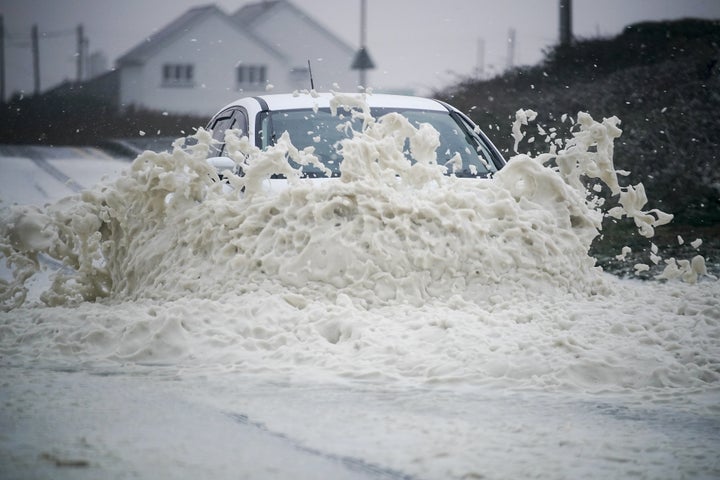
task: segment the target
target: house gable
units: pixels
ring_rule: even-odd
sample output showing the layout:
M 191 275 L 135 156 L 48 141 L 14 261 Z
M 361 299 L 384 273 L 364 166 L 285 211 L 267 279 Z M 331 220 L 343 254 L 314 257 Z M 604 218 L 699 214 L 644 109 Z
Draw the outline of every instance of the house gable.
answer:
M 274 9 L 280 2 L 279 0 L 267 0 L 256 3 L 244 5 L 231 16 L 231 19 L 239 25 L 246 28 L 251 26 L 257 19 Z
M 338 84 L 341 88 L 354 90 L 356 75 L 350 69 L 355 50 L 288 0 L 274 0 L 245 5 L 230 17 L 242 28 L 251 31 L 275 48 L 284 52 L 289 59 L 291 70 L 295 72 L 303 70 L 307 71 L 307 62 L 311 61 L 316 88 L 320 90 L 334 89 L 334 84 Z M 309 82 L 305 81 L 304 88 L 309 87 Z
M 333 33 L 304 12 L 294 4 L 286 0 L 267 0 L 243 6 L 231 16 L 231 20 L 241 27 L 247 29 L 253 30 L 266 40 L 269 40 L 267 34 L 263 34 L 263 29 L 267 27 L 267 23 L 273 18 L 273 15 L 284 10 L 290 12 L 299 23 L 304 23 L 306 28 L 314 30 L 319 35 L 329 42 L 345 50 L 351 55 L 354 53 L 354 49 Z
M 231 28 L 238 29 L 238 24 L 232 21 L 224 12 L 214 5 L 207 5 L 199 7 L 192 8 L 157 32 L 149 36 L 117 60 L 118 66 L 140 64 L 144 63 L 158 51 L 172 43 L 195 25 L 212 16 L 224 19 Z M 250 37 L 252 41 L 256 42 L 266 48 L 268 52 L 281 58 L 283 54 L 251 31 L 243 30 L 244 33 Z
M 207 5 L 199 7 L 192 8 L 163 28 L 157 32 L 149 36 L 142 42 L 137 45 L 117 60 L 117 64 L 120 68 L 125 65 L 140 65 L 144 63 L 157 51 L 170 43 L 193 25 L 201 21 L 211 15 L 223 14 L 215 5 Z

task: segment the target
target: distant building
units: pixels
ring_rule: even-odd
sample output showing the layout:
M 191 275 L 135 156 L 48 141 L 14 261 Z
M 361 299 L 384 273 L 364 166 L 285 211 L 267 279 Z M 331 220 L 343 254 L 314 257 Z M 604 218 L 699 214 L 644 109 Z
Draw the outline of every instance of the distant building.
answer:
M 327 90 L 339 87 L 344 90 L 356 90 L 356 74 L 350 69 L 355 50 L 287 0 L 265 0 L 242 7 L 230 16 L 214 5 L 193 8 L 133 48 L 118 59 L 116 69 L 119 79 L 119 101 L 121 108 L 130 106 L 181 113 L 208 114 L 239 96 L 260 94 L 271 88 L 278 93 L 311 88 L 307 64 L 310 60 L 316 90 Z
M 87 78 L 91 79 L 108 72 L 108 63 L 106 55 L 100 51 L 96 51 L 88 56 L 87 63 Z

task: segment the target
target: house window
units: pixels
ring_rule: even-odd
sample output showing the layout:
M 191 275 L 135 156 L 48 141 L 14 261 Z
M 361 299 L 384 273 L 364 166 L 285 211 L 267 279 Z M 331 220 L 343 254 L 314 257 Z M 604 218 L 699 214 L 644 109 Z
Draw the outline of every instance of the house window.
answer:
M 260 85 L 264 85 L 267 80 L 267 67 L 263 65 L 239 65 L 236 70 L 237 74 L 236 75 L 238 88 L 241 88 Z
M 162 82 L 163 86 L 172 87 L 178 86 L 185 87 L 190 87 L 194 85 L 194 66 L 191 64 L 164 64 L 162 71 Z

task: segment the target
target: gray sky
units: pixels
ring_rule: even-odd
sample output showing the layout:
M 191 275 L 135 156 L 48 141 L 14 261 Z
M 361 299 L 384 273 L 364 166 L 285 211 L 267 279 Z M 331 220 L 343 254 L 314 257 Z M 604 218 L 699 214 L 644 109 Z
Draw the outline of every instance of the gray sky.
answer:
M 369 85 L 385 89 L 412 89 L 421 94 L 452 83 L 457 79 L 474 73 L 481 62 L 488 73 L 503 71 L 508 59 L 507 37 L 511 27 L 516 31 L 515 65 L 533 64 L 541 60 L 543 49 L 555 43 L 558 37 L 558 0 L 368 0 L 368 48 L 378 68 L 369 73 Z M 75 27 L 82 22 L 92 52 L 100 50 L 107 56 L 109 67 L 122 54 L 193 6 L 213 3 L 207 0 L 0 0 L 0 12 L 4 17 L 6 33 L 6 95 L 19 90 L 31 93 L 33 88 L 30 34 L 32 24 L 37 23 L 41 35 L 40 46 L 41 89 L 45 89 L 65 79 L 75 79 Z M 573 30 L 576 37 L 610 36 L 619 33 L 625 25 L 639 21 L 695 17 L 720 19 L 720 0 L 573 0 Z M 359 45 L 359 22 L 360 0 L 290 0 L 353 47 Z M 229 13 L 254 0 L 215 0 L 217 5 Z

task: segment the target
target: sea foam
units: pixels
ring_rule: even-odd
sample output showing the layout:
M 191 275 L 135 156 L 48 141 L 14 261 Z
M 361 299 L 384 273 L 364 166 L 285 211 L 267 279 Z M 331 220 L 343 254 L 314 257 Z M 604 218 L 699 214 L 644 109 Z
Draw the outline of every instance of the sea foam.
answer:
M 365 126 L 342 144 L 341 178 L 320 182 L 306 182 L 288 162 L 314 163 L 313 149 L 297 150 L 286 135 L 264 152 L 230 131 L 227 150 L 244 172 L 244 177 L 225 172 L 223 182 L 206 161 L 213 139 L 202 129 L 190 139 L 178 139 L 171 152 L 143 152 L 120 177 L 43 208 L 16 206 L 3 212 L 0 249 L 15 273 L 0 291 L 5 311 L 0 317 L 0 351 L 6 362 L 127 362 L 180 365 L 187 369 L 217 368 L 264 374 L 296 374 L 405 381 L 486 382 L 592 389 L 697 387 L 718 382 L 720 308 L 717 282 L 710 277 L 696 285 L 681 284 L 677 277 L 695 284 L 705 273 L 702 258 L 676 263 L 663 273 L 666 283 L 622 280 L 604 273 L 588 253 L 606 215 L 631 218 L 646 237 L 672 217 L 656 210 L 645 211 L 642 186 L 621 186 L 612 161 L 613 141 L 621 134 L 616 117 L 599 121 L 580 113 L 575 133 L 560 150 L 535 157 L 517 155 L 490 180 L 464 179 L 446 176 L 434 160 L 438 134 L 426 125 L 414 126 L 398 114 L 372 119 L 365 114 Z M 46 256 L 63 263 L 41 298 L 43 304 L 26 304 L 27 284 L 40 268 Z M 592 183 L 602 182 L 619 200 L 616 206 L 606 205 L 595 196 Z M 282 173 L 287 180 L 270 179 Z

